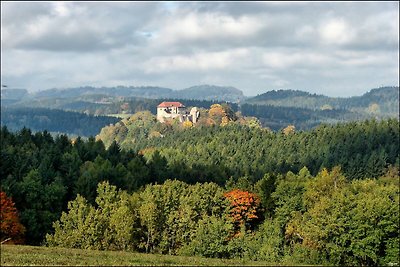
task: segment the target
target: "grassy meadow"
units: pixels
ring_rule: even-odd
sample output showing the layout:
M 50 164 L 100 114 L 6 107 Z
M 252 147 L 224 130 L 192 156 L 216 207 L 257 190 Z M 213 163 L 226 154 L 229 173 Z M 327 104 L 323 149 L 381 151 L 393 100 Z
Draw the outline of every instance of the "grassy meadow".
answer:
M 102 251 L 75 249 L 33 246 L 11 245 L 1 245 L 1 266 L 12 266 L 55 265 L 55 266 L 66 265 L 70 266 L 75 265 L 108 266 L 125 265 L 123 266 L 134 265 L 162 265 L 160 266 L 172 265 L 213 266 L 225 266 L 229 265 L 234 266 L 253 265 L 258 265 L 262 266 L 271 265 L 264 262 L 238 260 L 216 259 L 197 257 L 172 256 L 168 255 L 150 254 L 116 251 Z

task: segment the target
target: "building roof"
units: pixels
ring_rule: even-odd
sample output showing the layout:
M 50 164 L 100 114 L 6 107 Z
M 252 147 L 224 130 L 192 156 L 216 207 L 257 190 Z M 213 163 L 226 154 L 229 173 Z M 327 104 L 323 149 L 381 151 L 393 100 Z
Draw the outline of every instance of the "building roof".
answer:
M 185 107 L 182 103 L 178 102 L 163 102 L 159 104 L 158 107 Z

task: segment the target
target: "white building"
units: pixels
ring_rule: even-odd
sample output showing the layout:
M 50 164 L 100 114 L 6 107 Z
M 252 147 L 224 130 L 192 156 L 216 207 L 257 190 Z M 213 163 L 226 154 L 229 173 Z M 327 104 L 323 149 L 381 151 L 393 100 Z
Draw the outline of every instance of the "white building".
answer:
M 157 120 L 161 122 L 165 122 L 165 119 L 172 119 L 179 118 L 180 122 L 186 121 L 188 120 L 194 123 L 196 123 L 198 118 L 200 114 L 197 108 L 193 107 L 190 112 L 189 114 L 186 109 L 186 108 L 182 103 L 178 102 L 161 102 L 157 107 Z

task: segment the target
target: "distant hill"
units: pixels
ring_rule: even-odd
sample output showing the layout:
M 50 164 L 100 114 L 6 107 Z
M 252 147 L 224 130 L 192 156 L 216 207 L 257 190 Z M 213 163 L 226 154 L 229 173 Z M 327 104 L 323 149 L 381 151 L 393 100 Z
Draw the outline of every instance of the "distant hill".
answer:
M 257 117 L 263 126 L 267 127 L 275 131 L 282 129 L 289 125 L 294 125 L 299 130 L 305 130 L 310 129 L 320 124 L 325 123 L 333 124 L 338 123 L 363 120 L 373 117 L 343 109 L 333 109 L 315 110 L 304 108 L 265 105 L 249 104 L 242 104 L 240 108 L 242 115 Z
M 17 102 L 27 98 L 29 95 L 28 91 L 25 89 L 16 89 L 2 88 L 1 91 L 1 105 L 9 105 Z
M 237 102 L 245 98 L 242 91 L 234 87 L 228 87 L 209 85 L 197 85 L 199 86 L 194 86 L 181 90 L 173 92 L 175 98 L 187 99 L 210 100 L 222 101 Z
M 117 122 L 119 120 L 113 117 L 88 115 L 76 112 L 43 108 L 11 108 L 1 107 L 1 126 L 7 126 L 8 130 L 16 131 L 26 127 L 34 131 L 40 131 L 47 130 L 48 132 L 59 133 L 63 133 L 73 135 L 78 135 L 84 137 L 94 136 L 99 133 L 102 128 L 106 126 Z
M 398 114 L 399 110 L 399 87 L 382 87 L 380 88 L 373 89 L 366 93 L 361 96 L 348 98 L 349 99 L 342 99 L 342 105 L 346 108 L 370 107 L 374 104 L 378 104 L 381 113 L 394 113 Z
M 49 107 L 46 103 L 51 104 L 55 102 L 60 103 L 69 103 L 77 101 L 93 102 L 97 103 L 110 101 L 106 100 L 111 98 L 113 102 L 117 98 L 121 99 L 126 98 L 166 99 L 180 99 L 197 100 L 218 101 L 239 102 L 245 98 L 242 91 L 236 88 L 231 87 L 208 85 L 199 85 L 180 90 L 175 90 L 163 87 L 147 86 L 142 86 L 136 87 L 132 86 L 102 87 L 95 87 L 87 86 L 83 87 L 59 89 L 54 88 L 31 93 L 24 89 L 1 89 L 2 103 L 4 105 L 22 104 L 22 106 Z
M 163 101 L 180 101 L 186 105 L 207 108 L 215 103 L 231 102 L 232 110 L 241 112 L 243 116 L 256 116 L 264 126 L 276 130 L 283 128 L 290 124 L 295 125 L 297 129 L 308 129 L 322 123 L 333 123 L 360 120 L 371 118 L 379 119 L 386 118 L 399 118 L 399 86 L 375 88 L 360 96 L 346 98 L 330 97 L 298 90 L 278 90 L 270 91 L 252 98 L 246 98 L 241 90 L 234 87 L 207 85 L 199 85 L 180 90 L 175 90 L 163 87 L 148 87 L 144 86 L 136 87 L 126 87 L 122 86 L 112 87 L 84 87 L 64 89 L 50 89 L 30 94 L 25 89 L 2 89 L 2 97 L 1 101 L 2 107 L 24 108 L 28 107 L 58 109 L 96 115 L 127 115 L 142 111 L 148 110 L 155 114 L 157 105 Z
M 272 90 L 252 98 L 249 98 L 247 102 L 262 101 L 266 101 L 275 100 L 273 101 L 281 100 L 289 98 L 301 97 L 318 98 L 329 98 L 327 97 L 322 95 L 312 94 L 308 92 L 298 90 L 286 89 L 288 90 L 281 89 L 279 90 Z
M 214 104 L 221 104 L 226 102 L 224 101 L 187 99 L 175 98 L 165 98 L 155 99 L 136 97 L 124 97 L 100 95 L 84 95 L 79 97 L 63 98 L 51 98 L 31 99 L 28 101 L 16 102 L 15 100 L 1 106 L 12 108 L 26 108 L 24 107 L 41 108 L 60 109 L 62 110 L 79 112 L 87 114 L 98 115 L 121 114 L 132 114 L 137 112 L 146 110 L 150 111 L 154 114 L 156 114 L 158 104 L 164 101 L 175 101 L 184 103 L 185 106 L 190 107 L 196 106 L 202 108 L 207 108 Z M 238 104 L 234 103 L 229 103 L 235 112 L 238 111 Z
M 252 98 L 247 99 L 246 103 L 251 104 L 287 107 L 306 108 L 315 110 L 336 109 L 345 109 L 355 112 L 385 116 L 398 116 L 399 91 L 399 87 L 394 86 L 392 87 L 383 87 L 373 89 L 361 96 L 357 96 L 348 98 L 338 98 L 319 95 L 297 90 L 277 90 L 270 91 Z
M 198 85 L 200 86 L 195 86 L 181 90 L 174 90 L 169 88 L 145 86 L 135 87 L 132 86 L 128 87 L 123 86 L 111 87 L 102 87 L 98 88 L 94 87 L 84 87 L 60 89 L 50 89 L 37 92 L 31 95 L 36 99 L 59 98 L 69 98 L 96 95 L 120 97 L 138 97 L 154 99 L 159 98 L 176 98 L 187 99 L 206 100 L 227 101 L 236 102 L 244 98 L 243 91 L 233 87 L 228 87 L 208 85 Z
M 99 95 L 112 96 L 131 97 L 138 96 L 148 98 L 158 98 L 161 96 L 166 97 L 171 94 L 172 94 L 173 90 L 168 88 L 158 87 L 145 86 L 137 87 L 130 86 L 130 87 L 121 86 L 113 87 L 101 87 L 99 88 L 87 86 L 87 87 L 72 88 L 60 89 L 50 89 L 37 92 L 32 95 L 36 98 L 63 98 L 80 97 L 86 95 Z
M 29 92 L 25 89 L 14 89 L 2 88 L 1 91 L 1 98 L 4 99 L 20 99 L 27 95 L 28 93 Z

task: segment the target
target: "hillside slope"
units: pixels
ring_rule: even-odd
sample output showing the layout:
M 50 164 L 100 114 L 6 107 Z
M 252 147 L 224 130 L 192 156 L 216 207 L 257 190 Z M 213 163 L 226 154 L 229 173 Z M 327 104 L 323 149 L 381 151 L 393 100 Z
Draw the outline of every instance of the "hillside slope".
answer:
M 351 178 L 374 177 L 373 170 L 368 167 L 369 162 L 386 165 L 395 164 L 399 149 L 398 131 L 399 121 L 394 119 L 378 121 L 373 120 L 358 122 L 343 123 L 335 125 L 321 125 L 309 131 L 295 131 L 291 133 L 273 132 L 264 128 L 254 127 L 252 123 L 243 124 L 234 122 L 226 124 L 195 127 L 176 127 L 176 125 L 158 123 L 154 115 L 149 112 L 137 114 L 116 124 L 103 128 L 97 138 L 102 140 L 107 148 L 114 140 L 123 148 L 145 153 L 158 148 L 172 165 L 176 164 L 183 171 L 181 164 L 186 164 L 191 168 L 195 178 L 197 168 L 212 170 L 212 177 L 237 177 L 244 176 L 260 178 L 265 172 L 285 172 L 290 171 L 297 172 L 305 165 L 314 174 L 324 167 L 332 168 L 337 165 L 341 165 L 344 172 Z M 376 158 L 381 158 L 385 160 L 375 162 Z
M 48 132 L 59 133 L 63 133 L 73 135 L 79 135 L 83 137 L 95 136 L 102 128 L 118 121 L 118 119 L 113 117 L 88 115 L 81 113 L 68 111 L 43 108 L 5 108 L 1 107 L 1 126 L 7 126 L 8 130 L 15 131 L 19 130 L 26 126 L 34 131 L 40 131 L 47 130 Z
M 348 98 L 337 98 L 314 94 L 297 90 L 277 90 L 270 91 L 252 98 L 247 99 L 246 103 L 251 104 L 287 107 L 306 108 L 315 110 L 334 109 L 344 109 L 356 112 L 385 116 L 398 116 L 399 90 L 399 86 L 393 86 L 391 87 L 383 87 L 373 89 L 361 96 L 357 96 Z
M 174 91 L 174 97 L 178 97 L 184 99 L 213 100 L 224 101 L 237 102 L 244 99 L 244 96 L 242 91 L 234 87 L 219 86 L 209 85 L 201 85 L 197 86 L 193 86 L 179 91 Z

